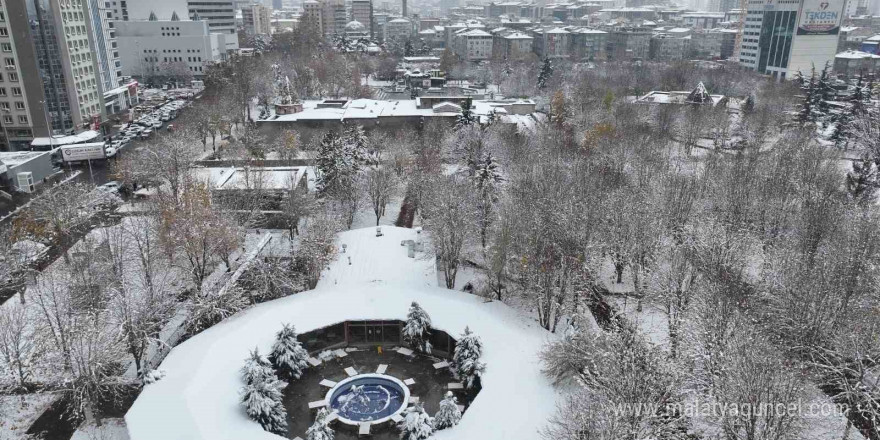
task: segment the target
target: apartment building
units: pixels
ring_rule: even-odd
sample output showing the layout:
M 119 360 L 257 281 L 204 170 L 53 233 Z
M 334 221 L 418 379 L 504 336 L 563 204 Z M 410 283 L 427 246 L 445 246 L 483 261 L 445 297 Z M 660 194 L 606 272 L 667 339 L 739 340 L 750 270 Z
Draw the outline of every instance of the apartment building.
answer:
M 373 9 L 372 0 L 351 0 L 351 21 L 356 21 L 364 25 L 371 38 L 374 36 Z
M 493 47 L 492 45 L 493 58 L 501 60 L 515 60 L 523 58 L 529 55 L 533 50 L 533 37 L 521 32 L 506 29 L 502 31 L 495 33 L 493 37 Z
M 225 34 L 226 50 L 237 50 L 239 46 L 237 36 L 235 18 L 235 4 L 233 0 L 104 0 L 110 4 L 114 20 L 123 21 L 130 21 L 147 20 L 153 15 L 158 21 L 171 20 L 174 15 L 180 17 L 189 16 L 190 20 L 202 20 L 208 23 L 210 33 L 216 33 Z
M 243 26 L 246 32 L 251 35 L 267 35 L 271 34 L 271 11 L 267 7 L 260 5 L 250 5 L 252 6 L 247 6 L 242 9 Z
M 534 51 L 539 58 L 568 58 L 570 55 L 570 43 L 571 33 L 564 29 L 558 27 L 549 29 L 537 28 L 532 31 L 532 35 L 534 39 Z
M 492 57 L 493 45 L 493 38 L 491 34 L 481 29 L 466 29 L 456 33 L 453 38 L 453 50 L 460 58 L 466 61 L 478 61 L 490 59 Z
M 409 39 L 412 35 L 413 28 L 410 20 L 403 18 L 396 18 L 385 23 L 384 36 L 386 40 L 398 40 L 403 41 Z
M 216 33 L 225 34 L 226 50 L 237 50 L 239 46 L 236 29 L 235 18 L 235 10 L 232 0 L 190 0 L 186 2 L 191 20 L 198 19 L 207 21 L 210 33 Z

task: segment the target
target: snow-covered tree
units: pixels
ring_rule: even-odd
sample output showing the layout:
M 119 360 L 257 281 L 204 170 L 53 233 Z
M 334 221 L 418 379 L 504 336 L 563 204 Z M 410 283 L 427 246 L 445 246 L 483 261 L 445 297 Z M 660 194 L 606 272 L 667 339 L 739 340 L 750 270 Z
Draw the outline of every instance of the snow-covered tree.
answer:
M 327 420 L 326 420 L 329 414 L 326 408 L 321 408 L 317 413 L 314 423 L 306 430 L 306 440 L 334 440 L 334 431 L 330 428 Z
M 880 187 L 880 176 L 878 176 L 878 167 L 874 160 L 867 158 L 852 161 L 851 169 L 846 173 L 846 189 L 850 197 L 854 200 L 862 204 L 866 204 L 872 202 L 875 198 L 878 187 Z
M 249 356 L 245 361 L 245 363 L 241 370 L 242 378 L 246 384 L 252 384 L 262 380 L 266 377 L 275 377 L 275 374 L 271 364 L 265 357 L 259 354 L 258 348 L 254 348 L 254 350 L 250 352 Z
M 451 391 L 448 391 L 443 400 L 441 400 L 439 409 L 434 418 L 434 425 L 435 429 L 440 430 L 455 426 L 461 421 L 462 413 L 458 407 L 457 400 Z
M 404 339 L 408 344 L 416 349 L 427 353 L 431 353 L 431 345 L 428 339 L 431 322 L 430 318 L 424 309 L 416 302 L 412 302 L 408 312 L 406 323 L 403 330 L 403 335 Z
M 476 122 L 476 117 L 473 113 L 472 108 L 472 104 L 470 99 L 467 99 L 462 102 L 461 107 L 461 112 L 457 118 L 455 127 L 458 129 L 468 126 Z
M 319 194 L 332 196 L 341 190 L 341 189 L 359 169 L 359 164 L 352 155 L 346 151 L 344 140 L 336 132 L 328 131 L 321 139 L 316 160 L 317 186 Z
M 376 216 L 376 224 L 378 227 L 381 217 L 385 215 L 385 209 L 390 200 L 398 192 L 398 180 L 396 174 L 389 168 L 382 166 L 368 168 L 362 181 L 363 190 L 371 205 Z
M 538 77 L 537 82 L 537 88 L 542 89 L 546 87 L 547 83 L 553 75 L 554 71 L 551 59 L 547 56 L 543 61 Z
M 453 366 L 457 376 L 465 385 L 469 389 L 475 385 L 484 372 L 486 367 L 481 360 L 483 347 L 480 338 L 474 334 L 466 327 L 464 332 L 457 342 L 454 350 L 453 361 Z
M 496 217 L 494 208 L 497 201 L 499 188 L 498 187 L 504 179 L 500 166 L 490 152 L 483 157 L 468 164 L 472 175 L 472 179 L 476 187 L 478 194 L 478 212 L 477 217 L 482 247 L 486 249 L 489 229 L 495 217 Z
M 264 430 L 281 435 L 286 435 L 288 427 L 285 410 L 282 403 L 282 395 L 281 391 L 285 386 L 271 371 L 270 374 L 254 378 L 255 380 L 242 388 L 241 395 L 241 403 L 245 408 L 247 415 L 252 419 L 260 423 Z
M 435 255 L 440 258 L 447 288 L 454 288 L 458 270 L 462 257 L 462 253 L 466 243 L 470 241 L 476 229 L 477 206 L 474 202 L 474 189 L 470 182 L 459 176 L 441 176 L 430 182 L 424 195 L 423 214 L 426 228 L 430 233 L 431 242 Z
M 285 324 L 278 333 L 271 352 L 268 357 L 269 361 L 274 365 L 281 379 L 289 381 L 293 379 L 299 379 L 304 371 L 308 366 L 307 360 L 309 355 L 297 338 L 297 334 L 293 325 Z
M 426 412 L 421 404 L 416 404 L 407 409 L 404 416 L 404 420 L 399 423 L 398 428 L 401 431 L 400 436 L 401 440 L 422 440 L 426 439 L 432 435 L 434 431 L 434 421 Z

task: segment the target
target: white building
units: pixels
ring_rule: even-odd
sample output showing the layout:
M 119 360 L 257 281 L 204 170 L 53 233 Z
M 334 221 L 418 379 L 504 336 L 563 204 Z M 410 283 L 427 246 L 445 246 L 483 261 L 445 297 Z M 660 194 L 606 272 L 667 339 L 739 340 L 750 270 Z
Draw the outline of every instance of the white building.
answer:
M 225 34 L 226 50 L 238 50 L 238 42 L 235 21 L 235 9 L 233 0 L 115 0 L 110 2 L 110 9 L 112 9 L 113 19 L 119 21 L 130 21 L 149 20 L 152 14 L 159 20 L 171 20 L 174 15 L 184 20 L 188 16 L 192 19 L 197 18 L 207 22 L 211 33 L 220 33 Z
M 373 21 L 373 11 L 372 0 L 351 0 L 351 20 L 356 21 L 364 25 L 369 35 L 372 37 L 375 31 Z
M 200 21 L 129 21 L 116 23 L 117 37 L 122 58 L 123 75 L 140 76 L 159 73 L 164 67 L 172 65 L 184 65 L 195 77 L 204 76 L 206 65 L 224 60 L 228 45 L 226 41 L 227 34 L 209 32 L 208 22 Z
M 739 61 L 743 66 L 780 79 L 791 78 L 797 71 L 808 72 L 814 67 L 821 69 L 826 63 L 831 64 L 837 51 L 838 36 L 846 0 L 780 0 L 769 4 L 762 0 L 749 0 L 739 57 Z

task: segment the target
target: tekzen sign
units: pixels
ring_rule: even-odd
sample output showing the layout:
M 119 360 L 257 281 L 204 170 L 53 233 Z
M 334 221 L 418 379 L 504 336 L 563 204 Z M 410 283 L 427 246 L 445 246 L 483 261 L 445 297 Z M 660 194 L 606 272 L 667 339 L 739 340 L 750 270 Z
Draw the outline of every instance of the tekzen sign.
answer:
M 96 159 L 105 159 L 105 151 L 103 143 L 91 143 L 89 144 L 84 144 L 62 147 L 61 151 L 63 160 L 66 162 L 72 162 Z
M 839 32 L 843 9 L 844 2 L 832 0 L 805 0 L 799 19 L 797 35 L 837 35 Z

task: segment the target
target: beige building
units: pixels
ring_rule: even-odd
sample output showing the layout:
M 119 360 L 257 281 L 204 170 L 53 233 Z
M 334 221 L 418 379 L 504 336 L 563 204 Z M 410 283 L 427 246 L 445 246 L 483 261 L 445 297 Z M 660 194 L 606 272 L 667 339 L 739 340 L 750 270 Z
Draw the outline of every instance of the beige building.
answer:
M 252 5 L 242 9 L 242 17 L 245 30 L 249 35 L 267 35 L 271 34 L 271 10 L 265 6 L 259 5 Z
M 361 23 L 367 31 L 370 37 L 373 37 L 375 31 L 374 26 L 372 13 L 373 11 L 372 0 L 352 0 L 351 5 L 351 20 Z
M 384 36 L 386 40 L 399 40 L 401 41 L 409 39 L 412 35 L 412 24 L 409 20 L 402 18 L 396 18 L 385 23 Z
M 481 29 L 469 29 L 463 30 L 456 33 L 453 38 L 453 50 L 460 58 L 466 61 L 477 61 L 491 59 L 493 48 L 493 38 L 491 34 Z
M 526 56 L 532 52 L 533 48 L 533 37 L 517 31 L 503 31 L 498 33 L 493 37 L 492 56 L 497 59 L 504 60 L 515 60 Z

